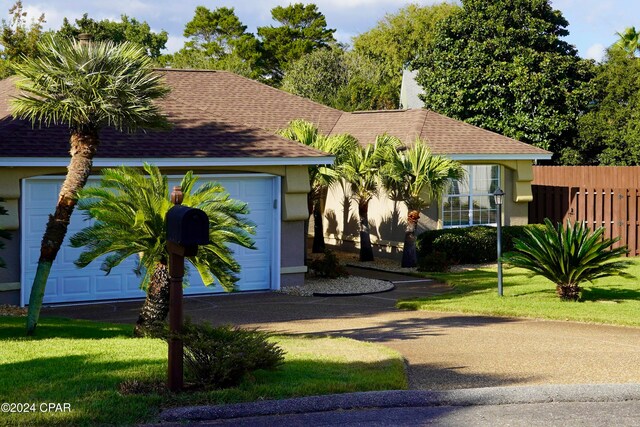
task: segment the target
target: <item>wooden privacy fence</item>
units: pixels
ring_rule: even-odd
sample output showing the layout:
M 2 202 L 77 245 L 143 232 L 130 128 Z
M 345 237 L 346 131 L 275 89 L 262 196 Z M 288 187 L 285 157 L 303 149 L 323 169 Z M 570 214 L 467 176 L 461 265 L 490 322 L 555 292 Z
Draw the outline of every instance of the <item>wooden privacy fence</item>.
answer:
M 542 223 L 545 218 L 549 218 L 552 222 L 583 221 L 592 229 L 599 227 L 605 227 L 605 237 L 610 238 L 621 237 L 616 246 L 627 245 L 630 257 L 640 255 L 639 219 L 640 183 L 640 167 L 582 167 L 534 166 L 533 201 L 529 205 L 529 223 Z

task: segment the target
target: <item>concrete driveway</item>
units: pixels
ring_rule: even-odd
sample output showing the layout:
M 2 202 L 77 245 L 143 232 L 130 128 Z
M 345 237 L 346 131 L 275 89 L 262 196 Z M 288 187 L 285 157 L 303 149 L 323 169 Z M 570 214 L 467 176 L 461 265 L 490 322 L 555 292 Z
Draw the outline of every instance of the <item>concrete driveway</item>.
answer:
M 467 388 L 524 385 L 559 384 L 640 383 L 640 328 L 593 325 L 570 322 L 529 320 L 428 312 L 398 310 L 393 306 L 399 298 L 428 295 L 448 291 L 445 285 L 429 282 L 405 282 L 401 276 L 387 275 L 387 279 L 396 281 L 396 289 L 390 292 L 363 296 L 341 297 L 298 297 L 274 293 L 236 294 L 185 298 L 185 314 L 195 320 L 204 320 L 217 324 L 232 323 L 238 325 L 261 328 L 289 334 L 311 334 L 341 336 L 383 344 L 402 352 L 408 363 L 411 389 L 447 390 Z M 135 322 L 141 302 L 132 302 L 44 308 L 43 315 L 68 317 L 115 322 Z

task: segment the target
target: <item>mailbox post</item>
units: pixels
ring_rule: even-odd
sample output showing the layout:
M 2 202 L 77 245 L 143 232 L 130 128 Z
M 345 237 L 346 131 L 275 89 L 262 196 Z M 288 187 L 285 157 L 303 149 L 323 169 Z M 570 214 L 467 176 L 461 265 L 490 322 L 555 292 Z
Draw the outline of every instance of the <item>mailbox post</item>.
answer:
M 183 387 L 184 382 L 183 367 L 183 343 L 181 337 L 183 322 L 183 296 L 184 258 L 197 255 L 198 245 L 209 244 L 209 223 L 208 216 L 201 210 L 182 206 L 183 194 L 180 186 L 175 186 L 171 194 L 171 201 L 174 205 L 167 213 L 166 217 L 167 237 L 167 247 L 169 254 L 170 289 L 169 302 L 169 318 L 170 336 L 168 352 L 168 387 L 172 392 L 180 391 Z

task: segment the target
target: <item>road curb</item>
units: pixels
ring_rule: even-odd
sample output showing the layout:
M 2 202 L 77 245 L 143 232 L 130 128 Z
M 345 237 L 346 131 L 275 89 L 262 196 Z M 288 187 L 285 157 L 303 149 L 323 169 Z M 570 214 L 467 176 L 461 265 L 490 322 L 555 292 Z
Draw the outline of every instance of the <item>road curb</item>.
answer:
M 363 392 L 321 396 L 313 396 L 300 398 L 224 405 L 183 407 L 167 409 L 160 414 L 160 419 L 165 422 L 212 420 L 277 415 L 373 408 L 496 405 L 562 402 L 607 402 L 640 401 L 640 384 L 582 384 L 578 385 L 554 385 L 511 387 L 499 387 L 442 391 L 406 390 Z

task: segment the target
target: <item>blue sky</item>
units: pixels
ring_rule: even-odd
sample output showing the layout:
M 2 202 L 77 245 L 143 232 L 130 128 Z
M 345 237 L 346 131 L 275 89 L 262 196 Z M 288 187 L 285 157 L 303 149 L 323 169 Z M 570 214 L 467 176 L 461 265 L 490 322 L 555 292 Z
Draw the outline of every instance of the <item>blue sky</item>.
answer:
M 166 30 L 169 34 L 168 51 L 174 51 L 182 47 L 184 40 L 182 33 L 185 25 L 193 16 L 196 5 L 202 5 L 211 9 L 221 6 L 234 7 L 238 16 L 251 32 L 255 32 L 256 26 L 271 25 L 270 9 L 277 5 L 288 5 L 291 1 L 268 0 L 74 0 L 23 0 L 23 5 L 32 18 L 44 12 L 48 28 L 59 28 L 64 16 L 74 20 L 86 12 L 95 19 L 118 19 L 122 13 L 149 23 L 153 30 Z M 630 26 L 640 27 L 640 0 L 556 0 L 552 2 L 554 8 L 559 9 L 570 23 L 567 41 L 577 47 L 581 56 L 600 60 L 605 48 L 616 40 L 615 34 Z M 373 26 L 387 13 L 392 13 L 408 3 L 433 4 L 434 0 L 316 0 L 319 9 L 327 18 L 329 27 L 337 30 L 336 37 L 343 42 L 350 42 L 352 36 L 365 31 Z M 14 0 L 0 0 L 0 16 L 6 17 Z

